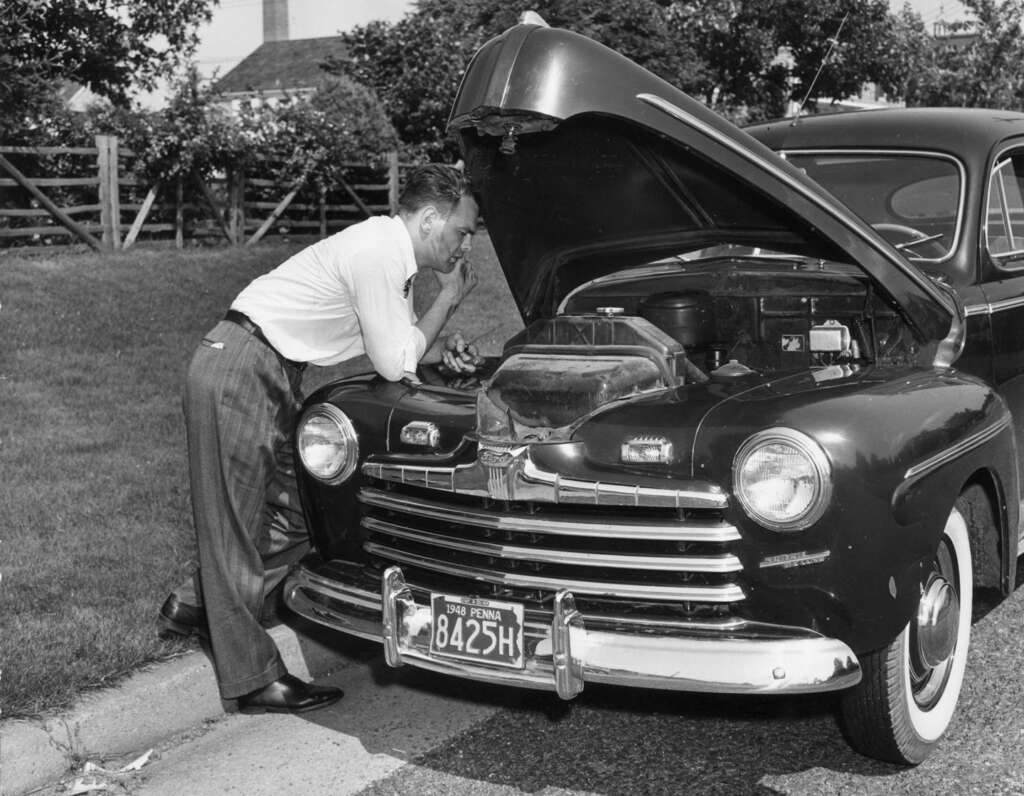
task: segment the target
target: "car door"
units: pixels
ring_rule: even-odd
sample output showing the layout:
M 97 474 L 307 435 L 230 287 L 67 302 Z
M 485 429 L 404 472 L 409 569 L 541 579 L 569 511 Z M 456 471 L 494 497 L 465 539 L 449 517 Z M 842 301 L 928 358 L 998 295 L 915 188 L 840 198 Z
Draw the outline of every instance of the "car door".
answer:
M 983 307 L 968 305 L 968 313 L 987 312 L 991 328 L 992 379 L 1013 413 L 1018 455 L 1024 452 L 1024 143 L 1019 142 L 996 153 L 989 174 L 980 241 Z

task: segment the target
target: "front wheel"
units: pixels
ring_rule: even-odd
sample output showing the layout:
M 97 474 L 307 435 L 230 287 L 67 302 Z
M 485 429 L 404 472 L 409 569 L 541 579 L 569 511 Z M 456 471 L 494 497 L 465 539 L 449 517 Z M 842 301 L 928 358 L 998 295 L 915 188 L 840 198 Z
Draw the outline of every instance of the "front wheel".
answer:
M 948 518 L 933 560 L 922 575 L 917 613 L 894 641 L 886 647 L 862 657 L 862 681 L 842 696 L 841 717 L 846 737 L 855 750 L 867 756 L 896 763 L 915 765 L 925 760 L 951 723 L 963 681 L 970 638 L 973 584 L 969 534 L 958 500 Z

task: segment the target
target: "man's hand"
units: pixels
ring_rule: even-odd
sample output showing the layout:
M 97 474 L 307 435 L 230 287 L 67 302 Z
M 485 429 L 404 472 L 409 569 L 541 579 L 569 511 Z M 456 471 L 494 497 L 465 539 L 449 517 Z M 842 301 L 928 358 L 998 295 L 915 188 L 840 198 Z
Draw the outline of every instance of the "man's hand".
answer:
M 441 364 L 451 372 L 465 374 L 474 373 L 479 366 L 484 362 L 484 358 L 480 356 L 475 345 L 467 344 L 460 331 L 456 331 L 447 336 L 443 343 L 441 355 Z
M 477 285 L 478 279 L 469 260 L 460 255 L 453 268 L 447 274 L 440 271 L 434 272 L 438 280 L 441 292 L 447 294 L 452 302 L 452 310 L 459 305 L 462 301 Z

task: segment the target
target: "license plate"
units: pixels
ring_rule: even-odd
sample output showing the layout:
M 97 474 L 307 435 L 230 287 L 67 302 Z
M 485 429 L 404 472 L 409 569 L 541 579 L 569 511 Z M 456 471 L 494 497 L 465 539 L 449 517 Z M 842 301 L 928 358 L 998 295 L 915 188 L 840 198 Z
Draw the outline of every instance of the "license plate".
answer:
M 432 655 L 447 657 L 513 668 L 524 668 L 524 653 L 523 649 L 524 607 L 520 604 L 436 593 L 431 595 L 432 625 L 430 650 Z

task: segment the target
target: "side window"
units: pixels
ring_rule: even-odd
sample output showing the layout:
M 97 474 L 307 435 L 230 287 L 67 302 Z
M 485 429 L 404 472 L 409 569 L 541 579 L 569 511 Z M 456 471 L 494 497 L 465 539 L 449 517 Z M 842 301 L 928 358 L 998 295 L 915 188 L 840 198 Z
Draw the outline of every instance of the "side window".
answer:
M 1006 267 L 1024 267 L 1024 153 L 1017 153 L 1000 161 L 993 170 L 990 180 L 986 224 L 986 244 L 989 252 L 999 265 Z

